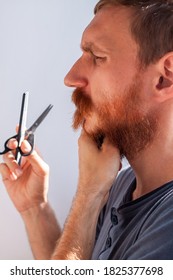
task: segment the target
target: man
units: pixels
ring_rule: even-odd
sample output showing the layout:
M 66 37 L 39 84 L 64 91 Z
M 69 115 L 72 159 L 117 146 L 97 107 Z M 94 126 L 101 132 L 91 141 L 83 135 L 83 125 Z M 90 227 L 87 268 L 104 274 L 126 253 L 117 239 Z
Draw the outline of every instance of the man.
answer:
M 47 201 L 48 177 L 48 168 L 35 151 L 25 159 L 21 169 L 14 160 L 14 156 L 10 153 L 4 157 L 5 163 L 1 164 L 0 171 L 8 192 L 25 223 L 34 256 L 38 259 L 156 259 L 173 259 L 173 133 L 173 41 L 172 37 L 173 23 L 173 1 L 159 0 L 138 1 L 134 0 L 101 0 L 95 7 L 95 17 L 84 31 L 81 43 L 82 55 L 72 68 L 65 78 L 65 85 L 76 88 L 71 97 L 77 108 L 74 117 L 73 125 L 75 129 L 82 126 L 82 131 L 79 141 L 79 177 L 77 190 L 72 207 L 62 232 Z M 121 159 L 123 155 L 127 157 L 131 167 L 118 173 L 121 167 Z M 22 149 L 28 151 L 30 147 L 26 139 L 22 145 Z M 12 141 L 9 147 L 16 147 L 16 142 Z

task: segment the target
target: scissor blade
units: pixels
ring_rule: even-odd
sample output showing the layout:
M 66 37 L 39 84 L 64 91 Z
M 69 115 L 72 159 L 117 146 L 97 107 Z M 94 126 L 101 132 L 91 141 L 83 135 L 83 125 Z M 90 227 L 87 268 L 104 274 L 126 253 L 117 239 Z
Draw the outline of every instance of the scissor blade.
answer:
M 37 128 L 45 118 L 52 108 L 54 106 L 50 104 L 37 119 L 31 126 L 30 128 L 26 130 L 25 135 L 29 135 L 30 133 L 34 133 Z
M 20 147 L 23 140 L 25 136 L 26 122 L 27 114 L 28 102 L 29 94 L 30 93 L 27 92 L 23 93 L 22 100 L 22 102 L 20 116 L 19 125 L 19 129 L 17 138 L 19 147 Z M 19 152 L 17 148 L 15 159 L 16 158 L 17 161 L 20 166 L 21 157 L 21 154 Z

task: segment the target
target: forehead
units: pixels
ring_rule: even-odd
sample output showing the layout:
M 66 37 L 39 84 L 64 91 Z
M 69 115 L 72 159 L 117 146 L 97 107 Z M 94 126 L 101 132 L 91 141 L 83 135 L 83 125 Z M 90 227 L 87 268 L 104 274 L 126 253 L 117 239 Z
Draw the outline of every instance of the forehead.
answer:
M 132 37 L 131 32 L 131 20 L 133 16 L 133 11 L 128 8 L 120 6 L 106 6 L 99 10 L 93 19 L 87 27 L 84 32 L 82 38 L 81 46 L 90 45 L 97 46 L 106 50 L 110 51 L 119 46 L 119 48 L 126 47 L 133 49 L 136 49 L 136 44 Z

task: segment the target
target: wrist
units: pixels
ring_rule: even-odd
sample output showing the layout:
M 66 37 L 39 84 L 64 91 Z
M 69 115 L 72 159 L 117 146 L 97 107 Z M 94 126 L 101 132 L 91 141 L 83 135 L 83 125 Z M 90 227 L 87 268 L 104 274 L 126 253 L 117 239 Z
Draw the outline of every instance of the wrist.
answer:
M 35 259 L 50 259 L 50 258 L 55 247 L 57 241 L 60 237 L 61 233 L 61 229 L 56 219 L 54 212 L 48 203 L 47 202 L 30 208 L 22 212 L 21 211 L 21 216 L 24 222 L 28 237 L 29 242 Z
M 49 202 L 44 202 L 37 205 L 33 206 L 25 210 L 20 212 L 21 216 L 24 221 L 30 219 L 35 219 L 39 216 L 41 215 L 45 215 L 50 212 L 50 207 L 48 203 Z
M 81 183 L 81 181 L 78 185 L 77 191 L 76 195 L 82 199 L 82 197 L 85 201 L 88 200 L 88 203 L 94 204 L 95 206 L 97 205 L 98 207 L 103 205 L 104 202 L 105 204 L 105 198 L 107 202 L 107 200 L 109 193 L 110 188 L 96 184 L 88 185 L 90 184 Z

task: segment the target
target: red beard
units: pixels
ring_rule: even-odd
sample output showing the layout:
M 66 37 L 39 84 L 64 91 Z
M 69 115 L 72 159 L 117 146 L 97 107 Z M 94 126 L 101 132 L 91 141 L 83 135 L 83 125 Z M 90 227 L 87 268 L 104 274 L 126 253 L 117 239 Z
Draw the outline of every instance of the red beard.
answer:
M 105 102 L 98 106 L 94 106 L 90 97 L 88 96 L 78 88 L 73 92 L 72 99 L 77 108 L 74 115 L 73 124 L 73 128 L 76 129 L 84 125 L 85 120 L 89 115 L 91 118 L 93 110 L 96 114 L 98 119 L 98 127 L 96 127 L 94 131 L 88 133 L 97 143 L 97 144 L 100 149 L 104 137 L 107 137 L 111 143 L 119 149 L 121 156 L 125 156 L 128 160 L 132 160 L 138 153 L 151 143 L 155 135 L 157 127 L 157 120 L 156 115 L 152 112 L 146 114 L 142 112 L 141 107 L 142 102 L 139 98 L 139 94 L 141 85 L 139 77 L 135 80 L 139 81 L 131 85 L 127 91 L 121 95 L 123 97 L 116 97 L 114 101 L 105 100 Z

